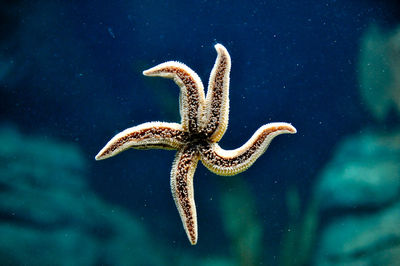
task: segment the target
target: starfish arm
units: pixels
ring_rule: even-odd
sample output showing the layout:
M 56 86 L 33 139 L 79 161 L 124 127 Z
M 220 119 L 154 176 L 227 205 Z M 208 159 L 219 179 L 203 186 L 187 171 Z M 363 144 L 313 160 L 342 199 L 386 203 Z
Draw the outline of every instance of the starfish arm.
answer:
M 117 134 L 106 144 L 96 156 L 96 160 L 106 159 L 115 155 L 129 148 L 142 149 L 156 148 L 165 149 L 179 149 L 186 141 L 188 137 L 188 133 L 184 131 L 181 125 L 176 123 L 156 122 L 150 122 L 129 128 Z
M 179 213 L 188 238 L 192 245 L 196 245 L 198 236 L 196 207 L 194 199 L 193 178 L 197 165 L 200 156 L 195 148 L 186 146 L 177 152 L 171 171 L 171 178 L 170 182 L 172 195 Z
M 192 133 L 192 132 L 197 133 L 200 120 L 201 120 L 201 116 L 204 112 L 205 101 L 204 88 L 200 78 L 195 72 L 183 63 L 173 61 L 169 61 L 156 66 L 143 72 L 144 75 L 149 76 L 158 76 L 173 79 L 176 84 L 180 87 L 180 105 L 181 123 L 184 129 Z
M 206 99 L 205 120 L 203 127 L 207 135 L 213 143 L 220 140 L 228 127 L 229 103 L 229 77 L 231 66 L 231 61 L 229 53 L 224 46 L 216 43 L 215 48 L 218 54 L 217 58 L 211 73 L 209 81 Z
M 273 138 L 281 134 L 288 133 L 295 134 L 296 130 L 293 126 L 287 123 L 270 123 L 260 127 L 244 145 L 234 150 L 224 150 L 216 143 L 205 145 L 200 149 L 202 162 L 208 169 L 216 174 L 228 176 L 237 174 L 246 170 L 265 152 Z

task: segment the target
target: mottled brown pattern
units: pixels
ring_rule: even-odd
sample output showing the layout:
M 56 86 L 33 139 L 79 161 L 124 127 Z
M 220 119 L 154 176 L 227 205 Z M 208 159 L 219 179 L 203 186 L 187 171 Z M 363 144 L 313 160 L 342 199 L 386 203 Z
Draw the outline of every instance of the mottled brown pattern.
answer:
M 214 85 L 212 89 L 211 106 L 211 115 L 205 129 L 206 135 L 209 137 L 215 132 L 218 127 L 220 123 L 222 99 L 223 95 L 224 81 L 225 72 L 227 67 L 227 59 L 226 55 L 222 54 L 221 56 L 220 63 L 217 69 L 214 80 L 212 81 Z
M 277 127 L 273 128 L 270 128 L 262 133 L 245 152 L 234 157 L 226 158 L 222 157 L 216 153 L 212 150 L 210 144 L 203 145 L 199 148 L 203 158 L 206 158 L 208 162 L 213 165 L 226 168 L 236 166 L 246 161 L 258 150 L 269 134 L 278 131 L 288 129 L 285 127 Z
M 187 97 L 188 111 L 187 109 L 188 117 L 188 128 L 189 132 L 198 132 L 198 126 L 199 122 L 198 119 L 198 115 L 200 104 L 200 100 L 199 89 L 196 85 L 194 78 L 185 71 L 178 67 L 170 66 L 171 67 L 166 67 L 159 70 L 159 72 L 163 72 L 172 73 L 176 74 L 185 86 L 187 90 Z
M 186 219 L 185 223 L 192 243 L 195 243 L 197 236 L 196 237 L 195 223 L 193 218 L 194 208 L 191 203 L 189 199 L 189 194 L 188 189 L 189 187 L 188 182 L 189 182 L 188 178 L 191 178 L 190 174 L 190 170 L 193 165 L 194 161 L 197 154 L 197 149 L 194 147 L 186 146 L 179 160 L 177 167 L 176 176 L 176 195 L 183 212 Z
M 133 141 L 139 142 L 148 139 L 166 140 L 170 140 L 176 142 L 180 142 L 182 143 L 187 142 L 189 133 L 169 128 L 163 127 L 157 127 L 155 128 L 149 128 L 134 132 L 133 132 L 122 137 L 107 149 L 102 155 L 103 156 L 113 152 L 121 146 L 128 142 Z M 166 143 L 156 143 L 152 144 L 148 144 L 142 145 L 139 144 L 137 148 L 145 150 L 146 146 L 150 147 L 150 145 L 157 146 L 161 148 L 164 148 L 168 146 Z

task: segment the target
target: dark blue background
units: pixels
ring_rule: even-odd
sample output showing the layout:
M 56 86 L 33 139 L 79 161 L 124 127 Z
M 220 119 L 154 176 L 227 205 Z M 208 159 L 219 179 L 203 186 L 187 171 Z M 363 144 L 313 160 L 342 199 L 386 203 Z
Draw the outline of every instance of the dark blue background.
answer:
M 0 80 L 0 120 L 16 123 L 27 134 L 38 134 L 78 143 L 87 156 L 91 184 L 106 199 L 126 207 L 143 220 L 164 243 L 184 248 L 189 246 L 170 194 L 169 174 L 174 155 L 173 151 L 128 151 L 107 161 L 95 162 L 93 157 L 116 132 L 147 121 L 179 121 L 178 104 L 178 88 L 172 81 L 145 77 L 140 73 L 145 69 L 167 60 L 177 60 L 185 63 L 197 72 L 205 85 L 216 57 L 213 45 L 220 42 L 229 50 L 232 59 L 230 100 L 231 104 L 229 128 L 220 143 L 223 148 L 232 149 L 241 145 L 264 123 L 283 121 L 292 123 L 299 132 L 295 135 L 278 137 L 266 153 L 244 175 L 257 201 L 258 214 L 266 233 L 265 241 L 272 244 L 278 242 L 287 221 L 285 194 L 288 188 L 295 185 L 300 191 L 303 202 L 308 199 L 316 176 L 333 152 L 334 145 L 344 137 L 374 122 L 366 110 L 358 93 L 357 65 L 360 37 L 369 25 L 375 23 L 390 28 L 399 18 L 398 6 L 389 1 L 352 1 L 348 0 L 326 1 L 193 1 L 5 1 L 1 2 L 0 57 L 10 72 Z M 223 187 L 218 177 L 199 165 L 194 181 L 199 223 L 199 243 L 195 251 L 213 253 L 226 249 L 226 237 L 222 231 L 218 196 Z M 277 247 L 266 247 L 271 251 Z

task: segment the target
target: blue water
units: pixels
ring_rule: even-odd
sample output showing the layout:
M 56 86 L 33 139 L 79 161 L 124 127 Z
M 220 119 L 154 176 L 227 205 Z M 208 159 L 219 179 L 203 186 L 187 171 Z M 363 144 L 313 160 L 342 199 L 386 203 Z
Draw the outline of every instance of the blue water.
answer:
M 230 239 L 224 231 L 219 202 L 220 192 L 228 188 L 221 183 L 221 177 L 215 175 L 199 164 L 194 180 L 199 226 L 199 242 L 194 248 L 189 245 L 171 197 L 169 185 L 169 174 L 174 155 L 174 151 L 156 150 L 130 150 L 108 160 L 96 162 L 94 156 L 114 134 L 124 129 L 148 121 L 179 122 L 178 99 L 179 89 L 172 81 L 142 76 L 142 71 L 157 64 L 170 60 L 181 61 L 197 72 L 206 86 L 216 55 L 213 45 L 220 42 L 227 48 L 232 58 L 230 94 L 230 116 L 228 129 L 220 143 L 224 149 L 233 149 L 243 144 L 259 126 L 269 122 L 290 122 L 297 128 L 298 134 L 279 136 L 263 156 L 242 176 L 255 202 L 257 216 L 264 231 L 262 239 L 264 254 L 260 262 L 265 265 L 277 263 L 280 248 L 278 244 L 287 225 L 286 191 L 291 187 L 297 187 L 302 202 L 309 200 L 317 176 L 331 158 L 336 144 L 345 137 L 375 123 L 371 115 L 367 110 L 358 90 L 357 68 L 361 36 L 372 23 L 391 30 L 400 21 L 400 7 L 393 1 L 351 1 L 347 0 L 317 1 L 200 1 L 184 3 L 180 1 L 39 1 L 1 1 L 0 58 L 4 69 L 10 69 L 5 76 L 0 75 L 0 123 L 13 123 L 23 134 L 39 136 L 76 144 L 82 150 L 87 162 L 87 177 L 92 188 L 103 200 L 126 210 L 150 229 L 153 237 L 162 246 L 178 250 L 183 254 L 204 257 L 231 254 Z M 386 123 L 399 122 L 396 117 Z M 229 178 L 224 178 L 224 183 L 229 183 Z

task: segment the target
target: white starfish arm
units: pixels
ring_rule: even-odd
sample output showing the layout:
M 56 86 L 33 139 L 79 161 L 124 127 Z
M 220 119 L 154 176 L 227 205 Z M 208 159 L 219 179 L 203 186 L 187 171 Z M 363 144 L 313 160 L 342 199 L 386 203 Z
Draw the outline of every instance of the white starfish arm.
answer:
M 218 54 L 216 61 L 210 75 L 206 99 L 206 111 L 204 124 L 202 126 L 206 133 L 212 142 L 218 142 L 222 137 L 226 130 L 228 125 L 229 107 L 229 77 L 231 66 L 231 61 L 229 53 L 224 46 L 216 43 L 215 48 Z
M 173 79 L 176 84 L 180 87 L 180 105 L 181 123 L 184 129 L 192 133 L 192 132 L 197 133 L 201 118 L 204 112 L 205 102 L 204 88 L 200 78 L 194 71 L 181 62 L 169 61 L 156 66 L 143 72 L 144 75 L 149 76 L 158 76 Z
M 178 151 L 178 152 L 173 163 L 170 182 L 172 195 L 179 213 L 186 233 L 191 244 L 194 245 L 197 243 L 198 236 L 196 208 L 194 199 L 193 180 L 194 173 L 196 169 L 199 158 L 200 157 L 197 150 L 192 147 L 185 147 Z
M 129 128 L 117 134 L 106 144 L 96 156 L 96 160 L 106 159 L 115 155 L 129 148 L 142 149 L 156 148 L 165 149 L 178 149 L 188 140 L 188 133 L 184 131 L 181 125 L 176 123 L 156 122 L 149 122 L 133 127 Z
M 216 143 L 209 144 L 204 146 L 200 150 L 202 163 L 211 171 L 219 175 L 223 175 L 228 176 L 237 174 L 246 170 L 265 152 L 273 138 L 281 134 L 288 133 L 295 134 L 296 130 L 293 126 L 287 123 L 270 123 L 260 127 L 244 145 L 234 150 L 224 150 Z

